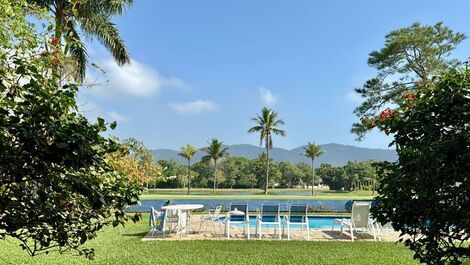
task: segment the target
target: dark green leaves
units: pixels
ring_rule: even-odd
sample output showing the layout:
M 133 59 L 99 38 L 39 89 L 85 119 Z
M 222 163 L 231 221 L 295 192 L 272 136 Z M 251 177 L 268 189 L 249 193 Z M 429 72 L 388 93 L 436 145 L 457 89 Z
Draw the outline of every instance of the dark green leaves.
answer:
M 110 124 L 110 128 L 113 130 L 117 127 L 117 123 L 118 122 L 114 121 Z
M 135 204 L 141 191 L 141 186 L 130 182 L 113 169 L 108 163 L 106 157 L 111 153 L 121 148 L 119 143 L 111 138 L 106 138 L 100 133 L 107 129 L 106 121 L 100 117 L 93 124 L 77 111 L 78 107 L 75 99 L 78 89 L 76 84 L 66 82 L 67 78 L 60 79 L 56 65 L 52 65 L 49 54 L 34 56 L 52 42 L 49 38 L 46 43 L 39 44 L 35 41 L 45 39 L 25 25 L 22 0 L 0 1 L 0 10 L 5 10 L 2 5 L 11 5 L 19 11 L 0 21 L 13 21 L 17 24 L 1 24 L 2 30 L 7 36 L 0 36 L 0 48 L 10 49 L 9 58 L 0 55 L 0 75 L 2 95 L 0 101 L 0 238 L 10 237 L 18 239 L 25 250 L 32 255 L 52 250 L 71 251 L 93 258 L 93 249 L 81 249 L 82 244 L 96 236 L 96 232 L 110 224 L 122 224 L 129 219 L 124 210 L 125 206 Z M 111 122 L 110 127 L 115 128 L 116 124 Z M 1 11 L 0 16 L 6 16 Z
M 397 163 L 382 163 L 379 168 L 381 176 L 376 208 L 373 213 L 381 223 L 391 222 L 394 228 L 407 236 L 404 240 L 405 244 L 415 251 L 415 257 L 422 262 L 430 264 L 459 264 L 466 258 L 470 258 L 470 249 L 468 244 L 470 229 L 470 196 L 470 126 L 470 71 L 451 70 L 436 79 L 433 84 L 417 89 L 417 97 L 412 102 L 402 103 L 396 118 L 380 121 L 393 133 L 399 159 Z
M 440 22 L 432 26 L 415 23 L 409 27 L 391 31 L 385 38 L 385 42 L 384 47 L 377 51 L 370 52 L 368 63 L 371 67 L 377 68 L 377 75 L 371 79 L 367 80 L 363 86 L 354 90 L 365 100 L 353 112 L 360 118 L 371 118 L 379 112 L 383 110 L 384 106 L 398 103 L 403 92 L 415 90 L 418 83 L 430 83 L 435 75 L 450 68 L 456 67 L 460 63 L 456 60 L 448 58 L 458 44 L 466 38 L 464 34 L 453 31 Z M 353 125 L 352 132 L 358 135 L 358 139 L 362 139 L 369 130 L 368 128 L 361 123 L 357 123 Z

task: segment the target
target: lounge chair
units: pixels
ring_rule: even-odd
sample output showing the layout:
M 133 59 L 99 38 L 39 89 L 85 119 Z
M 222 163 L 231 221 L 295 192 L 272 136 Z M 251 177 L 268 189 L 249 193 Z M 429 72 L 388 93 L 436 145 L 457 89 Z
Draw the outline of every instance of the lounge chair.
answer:
M 307 236 L 307 240 L 310 240 L 309 231 L 309 223 L 307 215 L 308 207 L 308 205 L 304 204 L 295 205 L 291 204 L 289 208 L 289 213 L 285 218 L 286 221 L 285 224 L 287 227 L 287 236 L 289 241 L 291 237 L 290 235 L 290 231 L 291 225 L 300 225 L 302 234 L 303 234 L 304 228 L 305 227 L 306 228 Z
M 249 219 L 248 204 L 246 203 L 244 204 L 230 204 L 230 210 L 227 214 L 225 218 L 225 230 L 227 238 L 228 239 L 230 239 L 230 233 L 231 225 L 238 224 L 242 224 L 244 228 L 244 234 L 246 234 L 248 239 L 250 239 L 250 228 Z
M 375 241 L 377 239 L 376 228 L 373 220 L 369 217 L 370 211 L 370 202 L 353 202 L 352 209 L 351 218 L 349 219 L 344 218 L 340 219 L 336 219 L 333 221 L 332 232 L 336 224 L 339 224 L 341 227 L 341 236 L 343 233 L 344 228 L 349 229 L 351 237 L 351 241 L 354 241 L 353 231 L 360 232 L 372 232 Z
M 257 215 L 256 224 L 256 232 L 260 240 L 262 237 L 262 225 L 274 225 L 274 233 L 276 233 L 276 226 L 277 228 L 277 232 L 280 240 L 282 235 L 281 232 L 280 204 L 263 204 L 262 207 L 261 214 Z
M 215 224 L 217 223 L 220 229 L 221 230 L 222 230 L 220 227 L 221 223 L 219 222 L 220 218 L 220 215 L 222 208 L 221 204 L 214 209 L 211 209 L 201 215 L 200 226 L 199 225 L 199 230 L 200 232 L 202 228 L 204 225 L 204 229 L 207 229 L 207 222 L 209 222 L 212 224 L 212 228 L 214 233 L 216 232 Z

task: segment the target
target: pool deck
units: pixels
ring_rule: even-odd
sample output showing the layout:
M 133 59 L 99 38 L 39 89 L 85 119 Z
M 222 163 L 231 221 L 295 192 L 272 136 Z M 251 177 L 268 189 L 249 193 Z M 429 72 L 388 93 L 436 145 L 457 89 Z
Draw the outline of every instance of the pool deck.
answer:
M 166 234 L 164 238 L 162 233 L 156 233 L 148 232 L 142 239 L 142 241 L 153 241 L 158 240 L 162 241 L 171 240 L 228 240 L 224 233 L 225 226 L 222 224 L 214 223 L 214 227 L 209 220 L 202 224 L 199 216 L 191 216 L 191 224 L 197 231 L 182 235 L 174 233 Z M 341 236 L 338 225 L 333 232 L 331 228 L 327 229 L 309 229 L 310 239 L 312 241 L 347 241 L 351 242 L 351 238 L 349 232 L 345 231 Z M 230 230 L 231 234 L 230 240 L 247 240 L 247 239 L 243 232 L 243 228 L 236 226 L 232 226 Z M 378 233 L 381 240 L 382 241 L 396 242 L 399 238 L 399 232 L 387 232 Z M 279 240 L 278 234 L 274 234 L 274 228 L 262 228 L 262 240 Z M 306 241 L 307 237 L 306 230 L 302 233 L 301 229 L 291 228 L 291 240 L 301 240 Z M 354 232 L 354 240 L 363 241 L 374 241 L 373 235 L 368 233 L 358 233 Z M 250 240 L 260 240 L 253 227 L 250 227 Z M 287 234 L 283 234 L 281 239 L 287 241 Z

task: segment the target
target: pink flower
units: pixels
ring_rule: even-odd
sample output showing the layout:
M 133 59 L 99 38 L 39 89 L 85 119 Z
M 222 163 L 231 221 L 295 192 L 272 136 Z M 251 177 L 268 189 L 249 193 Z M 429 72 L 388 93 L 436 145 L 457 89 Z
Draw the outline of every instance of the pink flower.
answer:
M 395 113 L 394 110 L 393 110 L 389 108 L 385 109 L 385 110 L 381 112 L 380 117 L 383 120 L 387 119 L 389 117 L 394 116 Z

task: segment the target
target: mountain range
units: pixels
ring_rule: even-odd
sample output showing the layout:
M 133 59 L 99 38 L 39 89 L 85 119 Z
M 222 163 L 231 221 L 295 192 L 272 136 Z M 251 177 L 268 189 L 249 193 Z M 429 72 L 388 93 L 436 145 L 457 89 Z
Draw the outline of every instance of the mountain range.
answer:
M 313 166 L 317 167 L 322 163 L 328 163 L 335 166 L 343 166 L 349 161 L 364 161 L 370 159 L 380 161 L 395 161 L 397 157 L 395 150 L 363 148 L 354 146 L 332 143 L 319 146 L 326 152 L 316 159 Z M 275 162 L 286 161 L 294 163 L 311 163 L 309 158 L 302 156 L 304 145 L 290 150 L 280 148 L 273 148 L 270 152 L 270 156 Z M 266 150 L 264 148 L 247 144 L 238 144 L 236 145 L 228 145 L 228 153 L 232 156 L 238 156 L 245 157 L 249 159 L 253 159 Z M 184 163 L 187 161 L 178 155 L 178 151 L 170 149 L 157 149 L 150 151 L 155 155 L 157 160 L 175 160 Z M 205 153 L 200 148 L 191 161 L 198 162 Z

